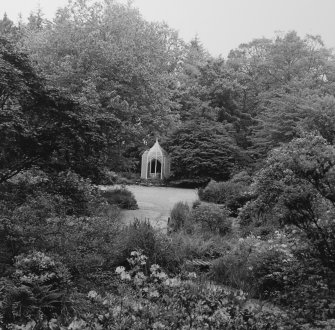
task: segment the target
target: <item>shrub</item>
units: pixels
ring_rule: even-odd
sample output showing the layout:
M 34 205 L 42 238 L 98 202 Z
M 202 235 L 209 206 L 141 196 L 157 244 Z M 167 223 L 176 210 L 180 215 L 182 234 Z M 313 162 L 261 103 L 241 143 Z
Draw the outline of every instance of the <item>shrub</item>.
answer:
M 55 195 L 43 194 L 27 199 L 25 203 L 18 207 L 13 211 L 2 208 L 0 202 L 0 210 L 2 210 L 0 217 L 0 264 L 11 264 L 14 257 L 20 253 L 26 253 L 32 249 L 51 251 L 56 253 L 62 256 L 64 262 L 68 264 L 72 271 L 79 272 L 79 271 L 88 272 L 93 268 L 106 263 L 110 256 L 111 244 L 118 230 L 119 222 L 119 209 L 110 207 L 107 212 L 98 216 L 87 217 L 67 216 L 63 197 Z
M 116 184 L 118 179 L 118 175 L 114 172 L 107 169 L 103 169 L 105 170 L 103 171 L 100 179 L 99 184 L 104 185 L 112 185 Z
M 230 251 L 220 258 L 215 261 L 211 270 L 211 275 L 213 279 L 219 282 L 245 291 L 256 297 L 269 297 L 275 292 L 283 290 L 284 286 L 283 277 L 284 268 L 289 264 L 294 263 L 295 259 L 293 255 L 286 236 L 278 232 L 275 237 L 267 241 L 263 241 L 254 236 L 250 236 L 244 239 L 240 238 L 237 242 L 232 241 Z
M 176 272 L 178 269 L 181 261 L 178 257 L 174 248 L 167 236 L 154 229 L 148 221 L 140 221 L 136 219 L 132 224 L 123 228 L 117 237 L 114 244 L 114 264 L 126 266 L 127 264 L 127 259 L 131 251 L 135 249 L 139 249 L 148 256 L 148 264 L 159 263 L 163 268 L 172 272 Z
M 104 201 L 101 197 L 101 193 L 99 189 L 93 185 L 89 179 L 84 179 L 74 172 L 68 171 L 59 173 L 55 176 L 51 177 L 46 188 L 46 191 L 51 194 L 61 195 L 65 199 L 66 213 L 68 215 L 89 215 L 96 214 L 96 211 Z
M 192 204 L 192 209 L 194 209 L 198 207 L 200 204 L 201 206 L 201 201 L 199 199 L 195 200 Z
M 274 303 L 285 308 L 290 308 L 294 317 L 308 323 L 317 324 L 318 322 L 328 324 L 329 319 L 335 319 L 335 284 L 334 280 L 335 276 L 334 271 L 324 266 L 320 260 L 311 253 L 309 245 L 296 234 L 291 238 L 294 242 L 293 249 L 294 258 L 294 262 L 284 262 L 281 267 L 281 271 L 277 274 L 283 286 L 283 290 L 274 293 L 271 299 Z
M 177 231 L 181 229 L 183 227 L 188 215 L 190 211 L 188 204 L 184 202 L 177 202 L 173 207 L 170 214 L 171 219 L 169 225 L 171 230 L 173 231 Z
M 106 198 L 107 202 L 110 204 L 116 205 L 122 209 L 127 209 L 131 210 L 138 209 L 137 201 L 136 200 L 132 192 L 123 187 L 120 188 L 116 188 L 111 190 L 104 190 L 102 193 L 103 197 Z
M 199 231 L 202 232 L 206 232 L 214 234 L 225 235 L 231 232 L 232 228 L 232 223 L 229 217 L 229 213 L 227 209 L 223 207 L 220 207 L 214 204 L 205 204 L 201 205 L 194 209 L 192 209 L 187 218 L 185 225 L 185 230 L 190 233 Z
M 257 200 L 253 200 L 247 202 L 240 210 L 237 219 L 239 226 L 240 235 L 243 237 L 246 237 L 250 235 L 259 236 L 265 239 L 269 237 L 275 233 L 275 231 L 280 229 L 280 226 L 273 209 L 272 210 L 267 206 L 262 204 Z
M 246 171 L 242 171 L 237 173 L 230 179 L 230 182 L 234 183 L 238 183 L 242 184 L 247 187 L 248 186 L 252 183 L 252 178 Z
M 73 275 L 77 277 L 85 276 L 99 269 L 108 269 L 113 262 L 114 253 L 113 252 L 113 245 L 119 232 L 119 213 L 117 209 L 114 214 L 110 213 L 109 216 L 91 217 L 76 217 L 52 218 L 48 220 L 48 231 L 55 233 L 49 237 L 49 241 L 45 244 L 48 249 L 55 252 L 60 255 L 62 260 L 70 269 Z
M 49 232 L 47 220 L 50 217 L 55 217 L 64 213 L 64 198 L 58 195 L 52 195 L 44 193 L 27 196 L 20 206 L 10 204 L 5 201 L 0 202 L 0 264 L 12 264 L 15 256 L 20 253 L 24 253 L 34 249 L 44 249 L 49 240 Z
M 0 304 L 0 313 L 3 317 L 0 320 L 0 325 L 8 325 L 11 323 L 24 323 L 32 319 L 40 323 L 37 329 L 45 320 L 49 320 L 56 314 L 61 314 L 67 302 L 68 294 L 67 290 L 70 283 L 70 276 L 68 270 L 62 263 L 43 253 L 35 251 L 27 255 L 21 255 L 16 258 L 15 266 L 15 272 L 12 276 L 11 280 L 2 280 L 5 287 L 3 294 L 3 299 Z
M 209 179 L 205 178 L 188 178 L 178 179 L 171 177 L 168 181 L 169 186 L 181 188 L 188 188 L 192 189 L 193 188 L 197 188 L 206 186 L 209 181 Z
M 216 182 L 212 180 L 204 189 L 199 189 L 198 193 L 201 200 L 207 202 L 219 204 L 223 204 L 230 210 L 231 214 L 235 216 L 238 214 L 238 210 L 250 199 L 250 195 L 248 192 L 248 187 L 242 182 L 238 180 L 236 181 Z
M 162 270 L 159 265 L 155 264 L 148 268 L 146 262 L 148 258 L 139 251 L 132 251 L 128 260 L 130 267 L 127 271 L 123 266 L 116 267 L 116 273 L 121 282 L 117 289 L 117 294 L 106 293 L 100 294 L 95 291 L 91 291 L 87 294 L 91 306 L 90 313 L 81 312 L 79 317 L 71 323 L 70 328 L 101 328 L 112 329 L 116 328 L 123 329 L 204 329 L 225 329 L 229 330 L 238 329 L 244 330 L 251 329 L 263 330 L 296 329 L 290 324 L 289 317 L 284 313 L 279 311 L 273 312 L 263 312 L 261 308 L 250 310 L 246 308 L 247 301 L 243 292 L 234 292 L 222 287 L 202 284 L 197 281 L 194 273 L 185 274 L 184 278 L 179 276 L 171 277 Z
M 216 236 L 206 237 L 200 233 L 195 233 L 191 235 L 185 233 L 185 231 L 181 231 L 171 235 L 172 242 L 179 257 L 181 260 L 204 259 L 202 260 L 210 259 L 214 259 L 219 257 L 225 253 L 227 248 L 227 244 L 226 241 L 223 241 L 221 236 Z

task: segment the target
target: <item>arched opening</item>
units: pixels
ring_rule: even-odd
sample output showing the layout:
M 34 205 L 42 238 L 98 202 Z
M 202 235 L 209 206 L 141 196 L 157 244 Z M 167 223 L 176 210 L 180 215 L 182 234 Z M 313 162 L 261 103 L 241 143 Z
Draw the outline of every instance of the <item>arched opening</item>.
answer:
M 162 167 L 161 162 L 157 159 L 152 159 L 149 164 L 148 169 L 148 176 L 152 178 L 160 178 L 161 174 L 161 171 Z

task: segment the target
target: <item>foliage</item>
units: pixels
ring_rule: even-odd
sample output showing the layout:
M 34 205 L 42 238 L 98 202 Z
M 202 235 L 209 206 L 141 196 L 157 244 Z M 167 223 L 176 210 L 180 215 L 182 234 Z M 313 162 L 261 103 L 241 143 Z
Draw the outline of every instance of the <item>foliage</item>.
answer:
M 282 290 L 283 283 L 278 274 L 282 271 L 283 263 L 294 263 L 293 255 L 289 247 L 286 237 L 277 231 L 275 237 L 267 241 L 263 241 L 258 237 L 250 236 L 244 239 L 240 237 L 237 242 L 231 243 L 231 247 L 227 253 L 215 261 L 211 270 L 213 279 L 219 282 L 245 291 L 254 296 L 262 297 L 271 295 L 273 292 Z
M 29 29 L 22 41 L 39 70 L 43 72 L 52 88 L 58 88 L 75 99 L 85 110 L 85 115 L 101 123 L 101 131 L 106 135 L 105 165 L 116 171 L 124 171 L 133 170 L 145 141 L 155 134 L 165 133 L 177 119 L 174 110 L 178 107 L 172 98 L 177 85 L 176 76 L 184 51 L 184 43 L 178 38 L 178 34 L 165 24 L 146 22 L 134 6 L 119 3 L 115 1 L 94 2 L 74 1 L 59 9 L 52 22 L 46 24 L 40 29 Z
M 212 203 L 220 204 L 224 204 L 229 210 L 233 216 L 237 215 L 239 210 L 251 197 L 249 194 L 247 186 L 240 182 L 235 182 L 231 180 L 224 182 L 216 182 L 212 180 L 204 189 L 199 189 L 198 193 L 201 200 Z
M 189 233 L 196 232 L 202 232 L 223 235 L 230 233 L 232 229 L 232 223 L 229 217 L 229 213 L 227 209 L 223 207 L 220 207 L 214 204 L 203 204 L 191 210 L 189 214 L 185 223 L 184 229 Z
M 101 152 L 104 148 L 104 139 L 100 131 L 98 123 L 94 120 L 83 115 L 78 105 L 69 98 L 65 98 L 56 90 L 49 90 L 44 86 L 43 81 L 35 72 L 26 54 L 19 52 L 8 40 L 0 38 L 0 67 L 2 79 L 0 93 L 1 125 L 0 136 L 1 140 L 0 151 L 0 183 L 3 183 L 21 171 L 37 165 L 48 172 L 70 170 L 77 172 L 86 177 L 98 178 L 100 171 L 100 160 Z
M 2 297 L 0 301 L 0 325 L 7 326 L 11 323 L 26 323 L 32 319 L 36 321 L 41 325 L 45 320 L 50 320 L 54 315 L 63 313 L 68 303 L 68 290 L 70 282 L 70 275 L 67 269 L 61 262 L 57 261 L 41 252 L 33 252 L 27 255 L 19 255 L 14 265 L 15 271 L 11 277 L 11 280 L 2 279 L 1 284 Z
M 267 312 L 255 309 L 247 309 L 245 296 L 243 292 L 237 293 L 216 286 L 202 285 L 196 282 L 192 273 L 185 274 L 184 278 L 178 277 L 169 277 L 156 263 L 147 270 L 146 266 L 147 257 L 139 251 L 133 251 L 128 261 L 131 266 L 129 272 L 123 267 L 116 267 L 116 273 L 124 284 L 119 285 L 117 294 L 100 294 L 95 291 L 90 291 L 88 295 L 93 313 L 81 314 L 79 318 L 72 321 L 70 327 L 73 329 L 88 328 L 92 327 L 110 329 L 117 327 L 121 329 L 182 329 L 186 328 L 195 329 L 209 328 L 214 329 L 265 329 L 279 329 L 286 325 L 286 329 L 291 329 L 286 313 L 276 312 Z
M 238 242 L 232 243 L 230 251 L 215 261 L 211 269 L 211 276 L 216 281 L 243 290 L 252 296 L 269 300 L 279 306 L 291 309 L 292 316 L 302 324 L 313 323 L 318 320 L 323 321 L 334 318 L 334 286 L 331 279 L 333 273 L 321 265 L 319 261 L 311 256 L 308 250 L 308 245 L 294 236 L 285 234 L 277 231 L 273 237 L 262 241 L 260 237 L 250 236 L 244 239 L 240 238 Z
M 118 210 L 103 203 L 99 196 L 95 195 L 96 190 L 84 181 L 74 181 L 73 190 L 65 190 L 73 197 L 68 197 L 53 193 L 34 187 L 29 195 L 20 197 L 15 205 L 10 197 L 15 197 L 18 188 L 23 184 L 15 185 L 12 193 L 7 195 L 5 199 L 0 202 L 1 211 L 0 224 L 1 245 L 0 260 L 1 266 L 11 264 L 12 258 L 20 253 L 27 252 L 33 249 L 53 251 L 62 256 L 70 266 L 73 271 L 83 270 L 87 272 L 91 269 L 107 262 L 111 243 L 117 231 L 119 217 Z M 86 198 L 77 200 L 76 196 Z M 62 188 L 70 188 L 65 184 Z M 84 215 L 89 212 L 90 217 Z M 53 185 L 54 190 L 58 188 Z
M 225 127 L 221 124 L 214 121 L 206 120 L 201 119 L 187 122 L 173 132 L 166 143 L 171 157 L 172 164 L 178 164 L 173 173 L 175 178 L 188 178 L 207 179 L 211 178 L 220 180 L 228 179 L 231 174 L 234 164 L 239 157 L 239 152 L 238 148 Z
M 132 192 L 127 189 L 125 188 L 127 187 L 120 187 L 122 188 L 117 188 L 110 190 L 106 190 L 102 191 L 102 194 L 109 204 L 114 205 L 116 205 L 122 209 L 134 210 L 139 208 L 138 207 L 135 197 Z
M 169 227 L 170 225 L 170 230 L 174 231 L 178 231 L 183 227 L 188 215 L 190 211 L 188 204 L 185 202 L 177 202 L 173 207 L 170 213 L 171 221 L 170 219 Z
M 277 277 L 282 283 L 284 290 L 273 293 L 272 301 L 278 305 L 291 308 L 292 312 L 297 320 L 312 324 L 319 323 L 327 323 L 328 320 L 334 319 L 334 305 L 335 307 L 334 295 L 335 289 L 333 279 L 334 273 L 324 266 L 316 259 L 310 255 L 308 247 L 301 242 L 301 246 L 295 251 L 296 261 L 292 264 L 287 264 L 283 265 L 281 274 Z
M 209 236 L 199 233 L 188 234 L 184 231 L 180 231 L 172 234 L 171 237 L 173 246 L 180 259 L 184 261 L 189 260 L 197 259 L 208 260 L 212 260 L 219 257 L 225 253 L 229 248 L 229 244 L 225 241 L 224 241 L 220 235 L 207 237 Z
M 272 152 L 264 168 L 257 174 L 253 189 L 257 198 L 253 203 L 254 207 L 246 206 L 253 211 L 253 215 L 263 213 L 264 223 L 268 221 L 267 217 L 278 226 L 288 225 L 301 229 L 305 237 L 310 243 L 315 255 L 327 266 L 334 268 L 334 227 L 333 220 L 335 198 L 333 189 L 334 175 L 335 153 L 334 147 L 328 144 L 322 137 L 311 134 L 307 135 L 277 149 Z M 248 212 L 244 211 L 244 219 L 248 219 Z
M 244 90 L 242 99 L 244 108 L 256 120 L 250 137 L 254 148 L 253 152 L 256 157 L 264 157 L 273 148 L 290 141 L 299 134 L 300 124 L 313 114 L 316 104 L 315 99 L 326 97 L 333 94 L 334 74 L 335 69 L 332 52 L 324 46 L 320 36 L 313 36 L 309 35 L 301 39 L 294 30 L 282 35 L 278 35 L 272 39 L 262 38 L 240 45 L 238 49 L 232 50 L 228 57 L 227 65 L 235 71 L 238 80 L 243 86 Z M 323 113 L 322 107 L 317 106 Z
M 131 4 L 123 5 L 113 1 L 92 4 L 88 1 L 75 0 L 59 10 L 52 23 L 45 20 L 40 10 L 30 15 L 28 23 L 16 25 L 5 15 L 0 22 L 0 32 L 18 45 L 0 37 L 0 262 L 0 326 L 16 329 L 87 329 L 185 329 L 303 329 L 334 328 L 335 202 L 334 96 L 335 76 L 334 54 L 324 46 L 320 37 L 308 36 L 302 40 L 294 31 L 271 39 L 257 39 L 232 51 L 227 61 L 210 57 L 197 38 L 186 46 L 167 25 L 146 22 Z M 140 151 L 157 134 L 162 136 L 171 155 L 174 184 L 198 186 L 201 200 L 225 205 L 195 203 L 191 211 L 185 203 L 176 204 L 171 213 L 171 221 L 177 231 L 167 236 L 153 229 L 149 222 L 136 221 L 131 225 L 119 228 L 119 207 L 134 208 L 137 204 L 131 193 L 124 189 L 103 192 L 105 198 L 87 177 L 95 182 L 114 183 L 118 178 L 109 170 L 126 171 L 129 182 L 134 180 Z M 248 308 L 244 293 L 200 282 L 182 270 L 185 260 L 204 259 L 213 262 L 210 274 L 217 283 L 241 289 L 257 299 L 266 299 L 283 309 L 278 311 L 272 304 L 269 312 Z M 232 216 L 238 216 L 240 238 L 227 234 L 232 232 Z M 257 168 L 251 184 L 249 174 Z M 23 47 L 28 54 L 20 52 L 16 47 Z M 116 274 L 110 270 L 119 265 Z M 69 282 L 69 272 L 75 284 Z
M 180 265 L 181 261 L 178 256 L 177 252 L 173 247 L 172 243 L 165 234 L 161 233 L 153 228 L 149 221 L 142 221 L 135 219 L 133 223 L 124 227 L 118 235 L 113 245 L 114 253 L 114 264 L 126 266 L 127 264 L 127 257 L 134 248 L 142 250 L 148 258 L 148 265 L 158 263 L 166 270 L 172 272 L 176 272 Z

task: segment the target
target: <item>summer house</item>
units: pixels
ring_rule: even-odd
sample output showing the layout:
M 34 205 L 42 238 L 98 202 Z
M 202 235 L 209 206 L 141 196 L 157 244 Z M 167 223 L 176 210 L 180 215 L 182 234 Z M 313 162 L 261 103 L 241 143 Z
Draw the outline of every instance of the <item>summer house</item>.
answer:
M 146 179 L 164 179 L 170 177 L 170 159 L 168 153 L 159 145 L 157 138 L 155 144 L 150 149 L 145 151 L 142 155 L 141 168 L 141 178 Z

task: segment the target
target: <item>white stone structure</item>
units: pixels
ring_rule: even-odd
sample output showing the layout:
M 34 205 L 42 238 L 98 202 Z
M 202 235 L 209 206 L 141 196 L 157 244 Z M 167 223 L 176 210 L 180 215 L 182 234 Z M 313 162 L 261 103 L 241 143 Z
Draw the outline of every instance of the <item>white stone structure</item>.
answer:
M 151 149 L 147 150 L 142 154 L 141 169 L 141 178 L 146 179 L 164 179 L 170 177 L 170 159 L 168 154 L 159 144 L 157 138 L 155 143 Z

